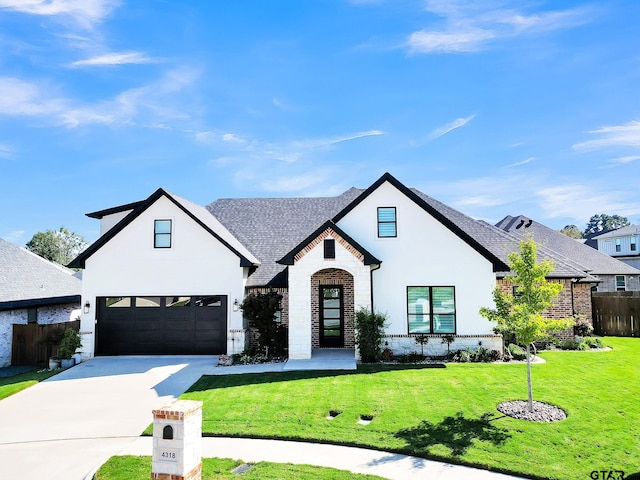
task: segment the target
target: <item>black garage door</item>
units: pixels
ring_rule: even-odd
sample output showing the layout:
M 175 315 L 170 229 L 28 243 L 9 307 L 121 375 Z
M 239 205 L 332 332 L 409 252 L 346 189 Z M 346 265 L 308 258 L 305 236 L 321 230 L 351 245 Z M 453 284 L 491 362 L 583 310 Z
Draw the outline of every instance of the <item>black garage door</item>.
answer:
M 102 297 L 97 299 L 98 309 L 98 319 L 96 327 L 96 353 L 101 355 L 168 354 L 219 354 L 226 353 L 226 338 L 227 296 L 212 296 L 122 297 Z

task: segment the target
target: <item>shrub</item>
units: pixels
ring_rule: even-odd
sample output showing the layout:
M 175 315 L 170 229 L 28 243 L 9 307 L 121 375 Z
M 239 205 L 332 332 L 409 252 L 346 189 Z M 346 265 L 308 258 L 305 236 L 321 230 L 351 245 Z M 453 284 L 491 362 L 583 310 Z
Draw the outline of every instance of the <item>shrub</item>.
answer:
M 585 320 L 578 320 L 574 326 L 574 334 L 582 337 L 586 337 L 591 336 L 592 332 L 593 332 L 593 328 L 590 323 Z
M 499 350 L 495 350 L 495 349 L 490 351 L 490 361 L 495 362 L 493 361 L 498 361 L 503 359 L 503 355 Z
M 76 349 L 80 348 L 82 345 L 79 332 L 73 328 L 65 329 L 58 351 L 60 358 L 65 359 L 70 359 L 76 351 Z
M 526 359 L 526 353 L 524 349 L 518 345 L 514 343 L 510 343 L 508 347 L 508 350 L 511 356 L 514 360 L 522 360 Z
M 492 361 L 491 359 L 491 355 L 490 351 L 486 348 L 481 346 L 474 352 L 473 353 L 471 359 L 472 362 L 476 362 L 478 363 L 483 362 L 483 363 Z
M 473 352 L 472 353 L 469 349 L 465 349 L 463 350 L 459 350 L 455 352 L 454 353 L 452 357 L 452 361 L 462 363 L 466 363 L 471 361 L 472 356 Z
M 429 340 L 429 337 L 423 334 L 421 334 L 414 337 L 414 339 L 415 343 L 420 345 L 421 347 L 421 353 L 424 357 L 424 345 L 428 344 Z
M 398 359 L 399 363 L 418 363 L 423 361 L 425 357 L 421 354 L 417 352 L 410 352 L 407 354 L 405 354 L 398 356 Z
M 603 348 L 603 344 L 600 338 L 592 337 L 588 337 L 584 338 L 583 343 L 587 345 L 590 348 L 594 349 Z
M 384 337 L 384 331 L 386 319 L 386 315 L 371 312 L 367 309 L 359 309 L 355 315 L 355 342 L 358 348 L 362 362 L 367 363 L 372 363 L 379 362 L 382 358 L 382 348 Z
M 386 347 L 382 352 L 382 360 L 388 362 L 392 360 L 393 358 L 393 352 L 390 348 Z
M 263 352 L 269 355 L 284 355 L 288 344 L 287 339 L 287 328 L 279 323 L 275 321 L 276 313 L 280 308 L 280 303 L 283 296 L 274 291 L 266 293 L 252 293 L 247 296 L 242 304 L 243 314 L 247 321 L 250 327 L 255 328 L 258 332 L 258 342 Z

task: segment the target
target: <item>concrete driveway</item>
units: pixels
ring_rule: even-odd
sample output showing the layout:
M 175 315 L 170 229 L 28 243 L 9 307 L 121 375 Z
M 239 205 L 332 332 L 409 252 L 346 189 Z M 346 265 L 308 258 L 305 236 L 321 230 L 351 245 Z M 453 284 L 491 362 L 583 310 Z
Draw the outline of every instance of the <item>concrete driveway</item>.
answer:
M 0 469 L 2 478 L 81 480 L 110 457 L 128 448 L 152 421 L 151 410 L 174 400 L 202 375 L 213 373 L 218 358 L 214 356 L 123 356 L 119 357 L 99 357 L 87 361 L 17 394 L 0 401 Z

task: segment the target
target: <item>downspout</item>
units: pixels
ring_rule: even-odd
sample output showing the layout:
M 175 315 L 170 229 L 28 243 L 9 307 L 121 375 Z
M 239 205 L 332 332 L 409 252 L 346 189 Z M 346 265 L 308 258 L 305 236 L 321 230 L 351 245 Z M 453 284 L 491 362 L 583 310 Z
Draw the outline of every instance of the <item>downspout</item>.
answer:
M 371 302 L 370 300 L 371 308 L 371 313 L 374 313 L 374 299 L 373 278 L 373 273 L 374 271 L 379 269 L 381 265 L 379 264 L 378 264 L 374 266 L 376 267 L 370 269 L 370 288 Z
M 572 311 L 572 315 L 575 319 L 576 312 L 575 307 L 575 301 L 574 286 L 576 281 L 577 283 L 577 279 L 573 278 L 570 280 L 571 288 L 571 301 Z

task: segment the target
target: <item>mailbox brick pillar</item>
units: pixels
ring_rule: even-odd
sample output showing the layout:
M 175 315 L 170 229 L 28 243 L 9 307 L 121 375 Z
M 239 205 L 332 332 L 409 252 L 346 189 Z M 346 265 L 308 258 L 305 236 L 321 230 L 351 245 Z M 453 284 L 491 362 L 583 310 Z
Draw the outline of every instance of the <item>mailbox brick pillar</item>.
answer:
M 169 405 L 152 411 L 153 415 L 153 431 L 152 480 L 200 480 L 202 475 L 202 441 L 201 436 L 202 414 L 202 401 L 178 400 Z

